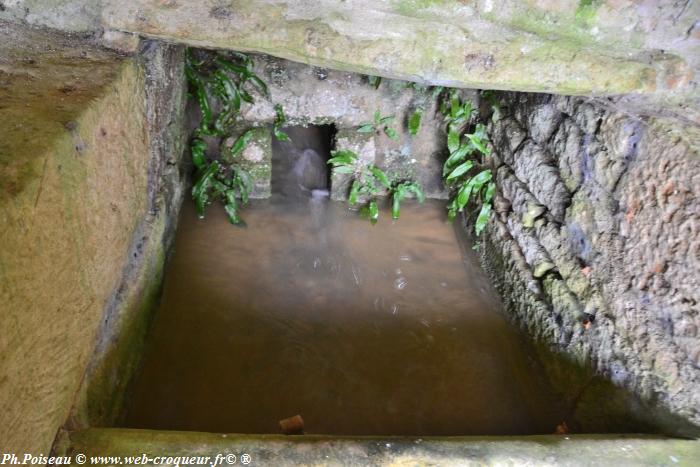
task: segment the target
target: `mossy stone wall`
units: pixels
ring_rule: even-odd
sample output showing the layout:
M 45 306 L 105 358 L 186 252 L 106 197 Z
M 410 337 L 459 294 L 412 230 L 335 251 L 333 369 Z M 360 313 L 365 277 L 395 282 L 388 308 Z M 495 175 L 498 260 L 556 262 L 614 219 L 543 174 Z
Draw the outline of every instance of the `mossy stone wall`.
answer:
M 90 424 L 109 423 L 111 405 L 129 379 L 148 314 L 148 306 L 155 298 L 167 244 L 182 193 L 178 151 L 182 153 L 183 143 L 165 144 L 181 134 L 182 105 L 172 107 L 174 114 L 153 111 L 156 67 L 136 59 L 102 49 L 85 39 L 4 23 L 0 26 L 0 55 L 4 60 L 0 74 L 0 121 L 0 171 L 4 179 L 0 208 L 2 218 L 0 260 L 0 404 L 3 422 L 0 428 L 0 452 L 47 454 L 59 429 L 69 417 L 72 407 L 85 406 Z M 181 51 L 166 64 L 167 73 L 179 73 L 171 60 L 182 63 L 182 47 L 154 45 L 155 49 Z M 179 88 L 169 91 L 185 103 L 181 76 Z M 109 358 L 116 347 L 131 359 Z M 108 368 L 103 371 L 85 371 L 89 368 Z
M 700 301 L 700 245 L 698 241 L 700 166 L 695 126 L 626 114 L 590 99 L 514 93 L 496 93 L 501 118 L 492 117 L 489 103 L 481 103 L 494 149 L 493 159 L 497 192 L 481 258 L 513 315 L 534 339 L 583 368 L 589 367 L 620 389 L 638 398 L 640 403 L 625 401 L 642 418 L 670 433 L 693 434 L 700 432 L 700 339 L 697 306 Z M 578 415 L 584 425 L 595 426 L 596 421 L 582 410 Z

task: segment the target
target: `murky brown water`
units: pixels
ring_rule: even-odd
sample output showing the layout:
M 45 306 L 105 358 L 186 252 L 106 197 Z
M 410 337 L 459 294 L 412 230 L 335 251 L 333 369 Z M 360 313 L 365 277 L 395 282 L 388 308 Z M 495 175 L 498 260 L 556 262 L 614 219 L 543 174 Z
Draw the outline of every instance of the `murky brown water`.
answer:
M 219 205 L 210 206 L 205 220 L 196 219 L 192 202 L 184 202 L 174 254 L 166 272 L 164 294 L 125 423 L 129 427 L 251 433 L 277 433 L 279 420 L 298 414 L 304 418 L 307 433 L 374 435 L 431 435 L 551 433 L 561 417 L 525 341 L 499 311 L 499 305 L 469 246 L 459 243 L 453 226 L 445 222 L 444 202 L 404 203 L 401 220 L 393 223 L 386 209 L 375 227 L 342 204 L 311 196 L 289 176 L 307 148 L 326 153 L 321 133 L 290 130 L 296 145 L 276 143 L 273 182 L 276 193 L 271 200 L 254 202 L 242 212 L 247 228 L 231 227 Z
M 417 435 L 476 434 L 504 434 L 552 432 L 557 420 L 547 390 L 518 333 L 506 322 L 487 283 L 469 251 L 461 251 L 452 225 L 445 223 L 443 203 L 406 204 L 399 222 L 393 223 L 386 212 L 375 227 L 337 203 L 315 200 L 317 209 L 258 201 L 244 211 L 247 228 L 232 228 L 218 205 L 210 208 L 205 221 L 196 220 L 191 202 L 184 205 L 174 255 L 167 271 L 164 294 L 125 426 L 222 432 L 276 433 L 278 420 L 301 413 L 308 433 Z M 314 216 L 323 216 L 326 222 L 320 226 Z

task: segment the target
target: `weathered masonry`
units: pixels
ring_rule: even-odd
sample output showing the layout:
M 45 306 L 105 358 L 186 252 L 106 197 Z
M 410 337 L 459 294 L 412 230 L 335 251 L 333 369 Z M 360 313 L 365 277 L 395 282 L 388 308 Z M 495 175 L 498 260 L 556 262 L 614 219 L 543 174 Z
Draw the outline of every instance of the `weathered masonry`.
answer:
M 535 1 L 306 1 L 136 0 L 132 1 L 0 0 L 0 408 L 0 452 L 47 454 L 52 449 L 139 454 L 147 445 L 156 452 L 218 451 L 248 445 L 261 457 L 291 449 L 300 462 L 326 462 L 305 452 L 310 446 L 327 456 L 360 456 L 358 462 L 474 459 L 490 462 L 503 452 L 523 462 L 576 462 L 576 452 L 635 445 L 634 451 L 617 451 L 617 462 L 665 463 L 676 458 L 690 466 L 700 455 L 698 441 L 601 436 L 563 442 L 553 436 L 520 440 L 482 439 L 429 440 L 422 446 L 409 440 L 299 439 L 259 436 L 223 438 L 219 435 L 142 433 L 113 429 L 138 363 L 190 174 L 186 144 L 190 129 L 184 66 L 186 46 L 255 53 L 256 71 L 268 81 L 275 103 L 283 104 L 290 125 L 335 125 L 334 146 L 353 148 L 364 159 L 419 179 L 429 197 L 446 198 L 441 172 L 445 154 L 445 128 L 428 85 L 462 88 L 461 97 L 472 99 L 488 132 L 497 189 L 480 256 L 483 266 L 496 284 L 510 317 L 524 327 L 540 349 L 582 369 L 566 376 L 577 391 L 561 390 L 570 399 L 582 430 L 602 430 L 599 414 L 631 411 L 663 434 L 696 437 L 700 431 L 700 208 L 700 93 L 696 85 L 700 52 L 700 6 L 697 2 Z M 256 170 L 256 197 L 270 193 L 272 101 L 260 100 L 242 115 L 259 132 L 244 156 Z M 377 111 L 394 114 L 401 124 L 396 141 L 355 131 Z M 404 122 L 416 107 L 424 109 L 424 123 L 418 136 L 406 134 Z M 331 186 L 333 198 L 343 199 L 346 185 L 336 176 Z M 560 374 L 567 365 L 543 358 L 550 374 Z M 607 405 L 596 407 L 597 393 L 611 390 Z M 207 141 L 214 152 L 229 142 L 212 138 Z M 365 75 L 384 77 L 376 91 Z M 488 99 L 475 90 L 495 90 Z
M 495 150 L 499 193 L 482 260 L 498 286 L 508 307 L 536 338 L 565 350 L 575 360 L 592 363 L 616 384 L 652 403 L 670 407 L 672 412 L 697 425 L 700 417 L 698 317 L 699 264 L 698 215 L 697 189 L 700 184 L 700 161 L 697 150 L 696 128 L 679 127 L 662 120 L 644 120 L 586 99 L 527 94 L 499 93 L 500 118 L 488 124 Z

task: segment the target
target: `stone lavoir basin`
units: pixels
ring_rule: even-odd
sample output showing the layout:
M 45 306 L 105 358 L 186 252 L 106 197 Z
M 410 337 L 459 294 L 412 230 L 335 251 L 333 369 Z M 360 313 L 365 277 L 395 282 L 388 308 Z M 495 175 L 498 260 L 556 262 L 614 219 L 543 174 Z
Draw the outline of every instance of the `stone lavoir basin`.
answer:
M 285 2 L 161 2 L 60 2 L 0 2 L 0 361 L 0 462 L 54 463 L 49 456 L 65 456 L 70 464 L 238 465 L 698 465 L 700 461 L 700 354 L 699 132 L 697 84 L 697 4 L 657 9 L 602 1 L 533 6 L 526 2 Z

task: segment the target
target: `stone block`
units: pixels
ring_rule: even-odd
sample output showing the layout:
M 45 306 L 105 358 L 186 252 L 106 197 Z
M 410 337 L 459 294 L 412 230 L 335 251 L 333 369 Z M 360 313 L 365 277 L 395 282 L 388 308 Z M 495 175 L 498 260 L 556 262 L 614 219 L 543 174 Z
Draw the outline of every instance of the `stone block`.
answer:
M 250 195 L 251 198 L 268 198 L 271 194 L 272 158 L 272 133 L 269 127 L 251 128 L 252 136 L 245 148 L 233 159 L 233 163 L 248 172 L 252 180 L 252 189 Z M 226 155 L 237 139 L 246 129 L 233 134 L 222 141 L 221 152 L 222 157 L 226 159 Z
M 562 180 L 568 191 L 572 193 L 576 191 L 583 181 L 583 166 L 582 133 L 579 127 L 571 120 L 567 118 L 562 121 L 553 137 L 548 143 L 547 148 L 551 153 L 556 155 L 557 166 Z
M 513 211 L 525 228 L 529 228 L 534 226 L 534 220 L 545 214 L 546 210 L 528 190 L 526 185 L 516 178 L 512 171 L 507 167 L 503 166 L 497 170 L 496 179 L 497 186 L 504 197 L 509 200 Z
M 113 423 L 126 387 L 138 360 L 154 298 L 157 294 L 169 233 L 173 231 L 183 191 L 181 156 L 183 147 L 182 109 L 185 95 L 182 76 L 183 48 L 175 46 L 157 46 L 152 49 L 159 58 L 147 54 L 135 60 L 99 47 L 86 38 L 0 21 L 0 55 L 3 59 L 0 87 L 0 211 L 3 217 L 0 292 L 0 405 L 3 409 L 0 439 L 4 453 L 47 455 L 60 426 Z M 154 60 L 168 68 L 173 80 L 159 80 Z M 173 105 L 158 105 L 157 96 L 166 96 Z M 156 80 L 162 95 L 151 86 Z
M 511 117 L 504 117 L 495 122 L 491 123 L 490 136 L 491 141 L 495 148 L 495 151 L 503 162 L 512 167 L 514 164 L 514 153 L 517 149 L 527 137 L 527 133 L 523 130 L 518 122 Z
M 361 164 L 374 164 L 376 159 L 377 154 L 374 135 L 370 133 L 359 133 L 356 128 L 341 129 L 337 132 L 334 146 L 336 150 L 350 150 L 356 153 Z M 348 174 L 341 174 L 334 171 L 331 174 L 331 199 L 341 201 L 346 200 L 352 179 L 352 175 Z
M 538 144 L 543 145 L 547 142 L 554 133 L 563 118 L 562 113 L 553 104 L 547 103 L 535 106 L 529 113 L 527 118 L 530 137 Z
M 548 272 L 556 268 L 545 249 L 540 244 L 533 232 L 527 229 L 517 220 L 512 215 L 507 221 L 508 230 L 512 236 L 517 242 L 530 269 L 533 277 L 540 279 Z
M 526 142 L 516 154 L 513 166 L 514 172 L 518 179 L 526 183 L 529 189 L 541 204 L 547 207 L 552 216 L 558 221 L 562 221 L 566 207 L 569 202 L 570 196 L 560 177 L 551 155 L 533 142 Z

